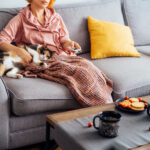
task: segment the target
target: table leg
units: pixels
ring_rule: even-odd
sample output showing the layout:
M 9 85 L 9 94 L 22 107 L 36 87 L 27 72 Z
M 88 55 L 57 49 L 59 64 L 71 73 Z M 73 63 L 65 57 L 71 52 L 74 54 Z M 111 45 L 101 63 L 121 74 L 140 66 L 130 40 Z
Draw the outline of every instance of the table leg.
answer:
M 50 140 L 50 129 L 51 125 L 47 122 L 46 123 L 46 141 L 45 150 L 55 150 L 56 149 L 58 145 L 57 144 L 54 140 Z
M 47 121 L 46 124 L 46 141 L 45 150 L 48 150 L 49 149 L 49 145 L 50 135 L 50 125 Z

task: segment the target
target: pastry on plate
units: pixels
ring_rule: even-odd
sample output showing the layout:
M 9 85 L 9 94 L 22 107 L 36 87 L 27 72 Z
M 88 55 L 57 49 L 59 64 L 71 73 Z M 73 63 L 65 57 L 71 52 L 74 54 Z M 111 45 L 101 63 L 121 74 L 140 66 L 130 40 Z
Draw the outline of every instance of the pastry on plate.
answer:
M 140 111 L 144 110 L 144 108 L 145 106 L 143 102 L 133 102 L 132 104 L 131 102 L 131 107 L 129 107 L 133 110 Z

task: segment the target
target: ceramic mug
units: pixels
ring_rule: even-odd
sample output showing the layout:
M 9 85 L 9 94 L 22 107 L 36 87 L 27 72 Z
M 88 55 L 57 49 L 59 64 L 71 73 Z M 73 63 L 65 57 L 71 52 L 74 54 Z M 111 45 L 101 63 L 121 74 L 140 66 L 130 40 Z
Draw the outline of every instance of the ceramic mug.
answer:
M 150 117 L 150 105 L 148 105 L 147 109 L 147 113 Z
M 118 131 L 119 125 L 118 126 L 121 116 L 122 115 L 115 111 L 105 111 L 103 112 L 102 112 L 93 118 L 93 124 L 94 128 L 98 130 L 99 134 L 106 137 L 116 137 L 118 135 Z M 95 122 L 98 117 L 99 121 L 99 127 L 97 127 Z

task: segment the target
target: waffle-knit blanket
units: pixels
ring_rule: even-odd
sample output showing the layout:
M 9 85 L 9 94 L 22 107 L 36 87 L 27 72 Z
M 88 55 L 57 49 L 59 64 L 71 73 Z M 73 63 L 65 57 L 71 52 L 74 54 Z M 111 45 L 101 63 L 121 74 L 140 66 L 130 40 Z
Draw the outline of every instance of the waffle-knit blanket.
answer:
M 38 77 L 49 80 L 54 81 L 67 86 L 77 101 L 84 107 L 91 106 L 99 105 L 113 102 L 111 95 L 112 91 L 112 82 L 100 69 L 93 65 L 93 63 L 88 60 L 78 56 L 59 56 L 50 59 L 45 63 L 49 64 L 47 68 L 43 68 L 43 67 L 36 64 L 30 64 L 30 65 L 26 67 L 25 72 L 21 72 L 27 77 Z

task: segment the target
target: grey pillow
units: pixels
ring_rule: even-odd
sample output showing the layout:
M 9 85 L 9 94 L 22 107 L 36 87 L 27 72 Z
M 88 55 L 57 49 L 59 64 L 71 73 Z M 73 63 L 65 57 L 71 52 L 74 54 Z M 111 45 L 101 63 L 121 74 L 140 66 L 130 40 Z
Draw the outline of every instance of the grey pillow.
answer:
M 132 31 L 135 43 L 136 46 L 145 45 L 146 45 L 150 44 L 150 0 L 124 0 L 124 8 L 127 21 L 128 25 L 130 26 Z

